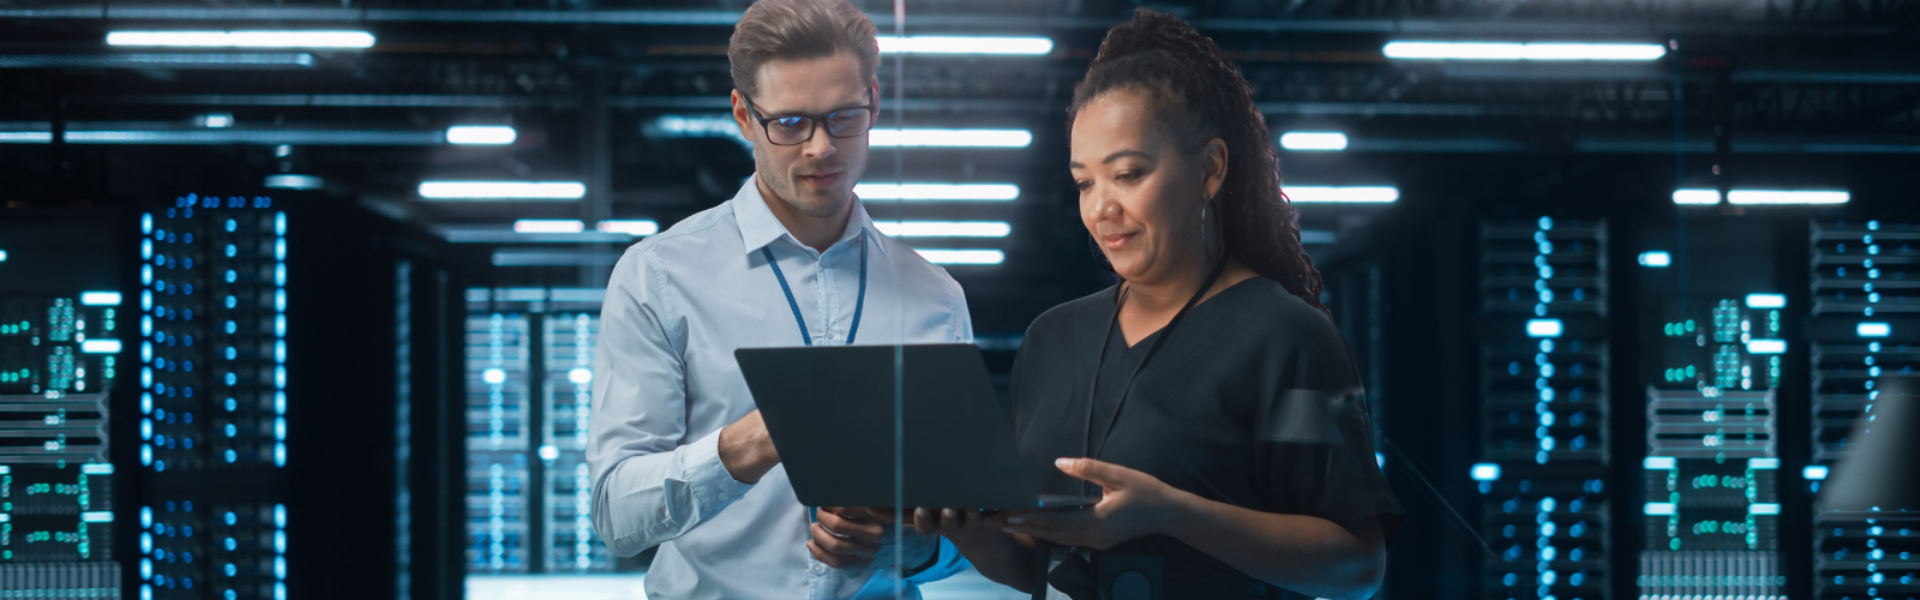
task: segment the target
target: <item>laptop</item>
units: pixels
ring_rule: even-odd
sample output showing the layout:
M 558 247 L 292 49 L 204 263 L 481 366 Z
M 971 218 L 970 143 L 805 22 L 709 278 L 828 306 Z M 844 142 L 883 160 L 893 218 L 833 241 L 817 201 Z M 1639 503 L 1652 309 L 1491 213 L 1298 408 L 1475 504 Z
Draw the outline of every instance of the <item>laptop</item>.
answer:
M 1039 495 L 1029 477 L 977 346 L 970 344 L 928 344 L 896 346 L 830 346 L 738 349 L 735 355 L 797 496 L 803 505 L 818 507 L 915 507 L 1002 510 L 1064 509 L 1091 506 L 1099 497 Z M 895 443 L 904 451 L 902 488 L 895 497 Z M 896 419 L 896 392 L 903 409 Z M 896 423 L 904 435 L 895 437 Z

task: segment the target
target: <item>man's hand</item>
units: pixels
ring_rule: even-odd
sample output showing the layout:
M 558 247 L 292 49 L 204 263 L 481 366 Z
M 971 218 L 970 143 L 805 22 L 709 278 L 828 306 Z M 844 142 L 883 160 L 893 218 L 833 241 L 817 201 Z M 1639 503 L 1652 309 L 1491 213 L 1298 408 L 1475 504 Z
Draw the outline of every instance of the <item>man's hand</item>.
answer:
M 822 507 L 818 510 L 815 523 L 810 526 L 812 540 L 808 542 L 807 548 L 815 559 L 837 569 L 857 569 L 866 567 L 872 563 L 881 545 L 884 526 L 879 520 L 872 517 L 866 509 Z
M 756 410 L 721 430 L 718 441 L 719 457 L 731 477 L 740 483 L 755 484 L 780 461 L 777 451 L 765 427 L 760 411 Z

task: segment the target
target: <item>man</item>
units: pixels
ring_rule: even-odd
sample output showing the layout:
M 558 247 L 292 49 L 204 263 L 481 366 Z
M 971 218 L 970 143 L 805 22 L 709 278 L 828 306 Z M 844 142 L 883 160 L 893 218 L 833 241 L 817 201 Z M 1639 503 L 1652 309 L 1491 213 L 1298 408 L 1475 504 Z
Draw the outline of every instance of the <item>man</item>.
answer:
M 962 291 L 952 279 L 907 247 L 878 233 L 852 190 L 868 162 L 868 131 L 878 117 L 877 48 L 874 25 L 845 0 L 766 0 L 748 8 L 731 39 L 733 117 L 753 148 L 756 172 L 731 201 L 693 216 L 629 249 L 616 266 L 607 290 L 595 369 L 589 458 L 594 474 L 592 521 L 601 537 L 621 557 L 660 547 L 644 582 L 649 597 L 683 599 L 891 598 L 897 583 L 917 598 L 916 583 L 943 578 L 965 568 L 965 560 L 937 537 L 911 536 L 896 550 L 893 531 L 864 510 L 823 508 L 816 513 L 799 504 L 732 354 L 735 348 L 808 345 L 970 342 L 972 333 Z M 896 581 L 896 562 L 908 579 Z

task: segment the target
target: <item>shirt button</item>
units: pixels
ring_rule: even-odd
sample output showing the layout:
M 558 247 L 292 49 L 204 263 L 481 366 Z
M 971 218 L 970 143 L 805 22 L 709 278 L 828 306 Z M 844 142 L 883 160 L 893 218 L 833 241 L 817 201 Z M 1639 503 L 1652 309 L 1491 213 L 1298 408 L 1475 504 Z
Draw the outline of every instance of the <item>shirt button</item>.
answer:
M 811 566 L 811 572 L 817 575 L 825 573 L 826 567 L 824 564 L 816 563 Z

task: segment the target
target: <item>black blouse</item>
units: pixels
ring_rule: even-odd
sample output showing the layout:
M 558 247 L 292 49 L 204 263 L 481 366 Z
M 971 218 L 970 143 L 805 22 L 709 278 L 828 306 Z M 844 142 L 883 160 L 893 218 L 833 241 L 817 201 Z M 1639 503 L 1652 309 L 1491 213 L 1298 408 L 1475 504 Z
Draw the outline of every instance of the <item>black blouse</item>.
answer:
M 1273 281 L 1258 277 L 1239 282 L 1190 310 L 1173 331 L 1159 331 L 1128 348 L 1118 327 L 1113 327 L 1115 287 L 1053 308 L 1037 319 L 1026 334 L 1012 373 L 1011 400 L 1014 430 L 1030 474 L 1041 494 L 1082 494 L 1084 485 L 1055 468 L 1055 458 L 1086 456 L 1089 382 L 1100 377 L 1091 435 L 1096 458 L 1141 471 L 1203 498 L 1261 511 L 1321 517 L 1351 530 L 1370 517 L 1385 515 L 1384 528 L 1389 539 L 1399 523 L 1400 508 L 1377 467 L 1366 404 L 1345 341 L 1328 317 Z M 1270 597 L 1260 584 L 1223 563 L 1167 536 L 1152 536 L 1124 544 L 1101 554 L 1151 554 L 1164 559 L 1166 598 Z M 1136 366 L 1161 335 L 1171 335 L 1135 380 L 1116 418 L 1114 410 Z

